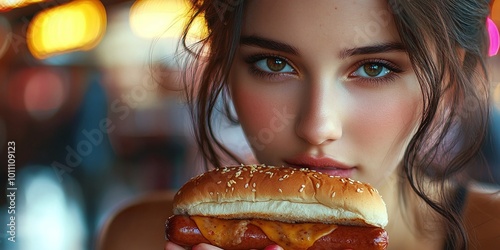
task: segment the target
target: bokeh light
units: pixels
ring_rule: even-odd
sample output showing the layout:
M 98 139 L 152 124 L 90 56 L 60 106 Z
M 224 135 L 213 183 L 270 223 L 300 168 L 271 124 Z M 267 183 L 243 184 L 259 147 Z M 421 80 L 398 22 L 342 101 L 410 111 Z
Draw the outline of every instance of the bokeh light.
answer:
M 500 110 L 500 82 L 498 83 L 497 83 L 494 89 L 492 94 L 493 106 L 498 109 L 499 112 Z
M 28 113 L 34 118 L 38 120 L 45 120 L 50 118 L 59 111 L 67 97 L 67 92 L 66 87 L 61 77 L 56 72 L 48 70 L 39 70 L 31 76 L 25 86 L 24 93 L 24 105 Z
M 180 37 L 184 25 L 188 20 L 188 14 L 190 10 L 189 6 L 186 0 L 137 0 L 132 6 L 130 10 L 130 25 L 132 30 L 137 36 L 145 38 L 172 37 L 176 38 Z M 203 34 L 204 26 L 201 20 L 197 19 L 193 26 L 191 33 L 196 36 Z
M 19 249 L 28 250 L 48 249 L 55 250 L 65 250 L 69 249 L 80 250 L 84 249 L 84 241 L 86 237 L 82 212 L 80 207 L 79 193 L 74 191 L 78 190 L 71 178 L 66 178 L 65 183 L 58 181 L 52 169 L 46 166 L 39 166 L 29 165 L 19 171 L 18 182 L 23 188 L 18 191 L 19 199 L 18 213 Z M 69 187 L 75 187 L 75 190 L 69 189 Z
M 100 1 L 94 0 L 79 0 L 46 10 L 40 13 L 33 19 L 28 28 L 27 39 L 28 47 L 33 56 L 39 59 L 43 59 L 55 55 L 80 50 L 86 51 L 95 47 L 101 41 L 106 29 L 106 12 L 104 7 Z
M 23 7 L 24 6 L 35 3 L 47 1 L 45 0 L 0 0 L 0 12 L 2 11 L 6 11 L 15 8 Z
M 491 7 L 491 15 L 490 15 L 492 20 L 498 25 L 496 26 L 500 26 L 500 0 L 494 0 Z

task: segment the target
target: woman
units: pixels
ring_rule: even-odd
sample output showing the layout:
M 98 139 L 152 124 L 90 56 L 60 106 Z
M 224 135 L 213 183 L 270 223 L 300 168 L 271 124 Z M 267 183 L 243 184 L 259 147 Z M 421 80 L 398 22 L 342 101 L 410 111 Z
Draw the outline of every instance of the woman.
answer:
M 190 93 L 199 143 L 207 161 L 216 166 L 225 165 L 224 156 L 234 156 L 215 138 L 211 121 L 217 98 L 222 97 L 228 114 L 231 100 L 240 123 L 258 161 L 266 164 L 305 167 L 370 183 L 378 188 L 387 205 L 390 218 L 386 229 L 390 237 L 389 249 L 487 249 L 492 242 L 500 243 L 500 199 L 497 190 L 488 191 L 472 184 L 470 171 L 478 171 L 482 163 L 478 151 L 484 136 L 488 111 L 485 57 L 488 45 L 485 25 L 489 1 L 408 0 L 404 1 L 362 0 L 355 1 L 325 0 L 308 1 L 298 0 L 209 1 L 192 0 L 196 16 L 204 16 L 208 27 L 208 37 L 191 48 L 192 55 L 204 64 L 194 70 L 200 80 Z M 165 249 L 183 249 L 168 242 Z M 194 249 L 217 249 L 212 246 L 200 245 Z

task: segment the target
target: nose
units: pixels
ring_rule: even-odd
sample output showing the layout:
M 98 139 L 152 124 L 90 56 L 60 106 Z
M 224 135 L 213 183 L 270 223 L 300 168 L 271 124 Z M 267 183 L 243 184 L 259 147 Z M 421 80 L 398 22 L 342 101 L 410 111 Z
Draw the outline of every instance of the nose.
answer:
M 296 134 L 305 141 L 312 145 L 321 145 L 329 143 L 339 139 L 342 137 L 341 107 L 341 101 L 335 97 L 339 95 L 335 85 L 330 82 L 309 83 L 308 85 L 307 91 L 303 97 L 304 103 L 303 101 L 296 126 Z

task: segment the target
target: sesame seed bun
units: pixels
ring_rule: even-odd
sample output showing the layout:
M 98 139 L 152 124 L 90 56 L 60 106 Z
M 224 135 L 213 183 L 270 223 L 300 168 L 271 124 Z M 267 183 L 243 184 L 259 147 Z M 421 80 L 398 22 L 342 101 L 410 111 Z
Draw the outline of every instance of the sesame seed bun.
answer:
M 304 222 L 359 226 L 368 226 L 385 227 L 388 221 L 387 210 L 384 202 L 376 189 L 367 184 L 347 178 L 336 177 L 306 169 L 297 169 L 285 167 L 276 167 L 261 165 L 242 165 L 222 168 L 218 168 L 193 178 L 180 189 L 174 199 L 174 214 L 208 216 L 229 219 L 248 219 L 252 218 L 272 220 L 293 223 Z

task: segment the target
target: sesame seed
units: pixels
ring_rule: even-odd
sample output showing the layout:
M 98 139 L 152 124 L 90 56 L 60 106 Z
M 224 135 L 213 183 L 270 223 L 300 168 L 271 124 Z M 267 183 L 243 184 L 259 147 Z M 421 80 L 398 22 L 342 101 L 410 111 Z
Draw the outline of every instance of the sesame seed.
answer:
M 221 184 L 222 181 L 218 181 L 217 184 Z
M 212 196 L 213 196 L 213 192 L 208 193 Z
M 300 187 L 299 192 L 303 192 L 305 188 L 305 185 L 301 185 L 301 189 Z
M 331 196 L 331 198 L 334 198 L 336 194 L 334 191 Z
M 252 187 L 256 188 L 254 187 L 256 187 L 256 183 L 254 182 L 252 185 Z
M 359 193 L 363 192 L 363 189 L 361 188 L 357 188 L 357 192 Z
M 269 172 L 264 173 L 270 176 L 271 179 L 272 177 L 274 174 L 275 173 Z
M 345 185 L 346 181 L 343 177 L 342 179 L 340 179 L 342 183 L 344 183 Z
M 236 172 L 235 176 L 236 178 L 240 176 L 242 172 L 241 170 L 240 170 Z
M 247 182 L 244 187 L 247 188 L 248 188 L 249 184 Z
M 227 182 L 227 186 L 230 187 L 233 185 L 231 184 L 236 184 L 236 181 L 232 180 L 231 180 Z
M 256 189 L 253 189 L 250 191 L 255 192 L 256 192 Z
M 278 189 L 281 194 L 283 192 L 281 188 Z
M 320 183 L 316 183 L 316 188 L 319 188 L 320 187 Z

